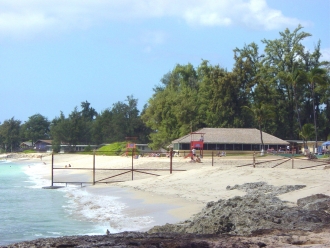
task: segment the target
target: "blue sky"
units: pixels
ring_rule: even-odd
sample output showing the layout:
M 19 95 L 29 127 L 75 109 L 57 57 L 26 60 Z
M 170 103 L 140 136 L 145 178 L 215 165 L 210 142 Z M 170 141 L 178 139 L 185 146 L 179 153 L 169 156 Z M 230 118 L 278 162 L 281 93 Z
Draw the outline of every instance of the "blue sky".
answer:
M 110 107 L 116 102 L 123 101 L 131 94 L 137 99 L 140 111 L 152 95 L 154 86 L 159 84 L 161 78 L 178 64 L 192 63 L 196 68 L 204 58 L 214 65 L 219 65 L 230 71 L 234 63 L 233 50 L 255 41 L 262 48 L 261 40 L 279 38 L 279 33 L 287 28 L 292 30 L 300 24 L 304 27 L 303 31 L 313 34 L 303 44 L 311 51 L 320 39 L 321 47 L 324 60 L 330 60 L 330 0 L 179 0 L 15 0 L 0 0 L 0 123 L 11 118 L 25 122 L 30 116 L 39 113 L 51 120 L 59 115 L 61 110 L 67 116 L 84 101 L 88 100 L 98 113 Z

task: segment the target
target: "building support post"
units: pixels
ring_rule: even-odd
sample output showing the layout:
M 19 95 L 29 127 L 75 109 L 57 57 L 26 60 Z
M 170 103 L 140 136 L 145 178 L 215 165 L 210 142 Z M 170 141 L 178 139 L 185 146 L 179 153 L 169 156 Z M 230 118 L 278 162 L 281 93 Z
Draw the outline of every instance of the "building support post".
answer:
M 132 174 L 132 182 L 133 180 L 133 165 L 134 161 L 133 163 L 134 155 L 134 148 L 132 148 L 132 170 L 131 168 Z
M 94 149 L 93 156 L 93 185 L 95 185 L 95 151 Z
M 51 185 L 53 188 L 53 176 L 54 178 L 53 171 L 54 157 L 54 153 L 52 153 L 52 157 L 51 168 Z
M 292 159 L 291 157 L 292 161 L 292 170 L 294 167 L 294 149 L 293 148 L 295 147 L 292 147 Z
M 170 148 L 170 174 L 172 174 L 172 164 L 173 152 L 173 148 Z
M 212 165 L 213 167 L 214 159 L 214 152 L 212 150 Z

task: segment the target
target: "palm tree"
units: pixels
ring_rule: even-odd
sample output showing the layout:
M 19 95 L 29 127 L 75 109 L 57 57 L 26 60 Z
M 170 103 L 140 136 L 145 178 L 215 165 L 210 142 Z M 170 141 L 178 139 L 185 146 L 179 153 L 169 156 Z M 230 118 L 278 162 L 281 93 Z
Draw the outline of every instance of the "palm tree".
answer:
M 273 117 L 274 113 L 272 110 L 272 106 L 264 104 L 265 103 L 254 103 L 251 107 L 245 106 L 242 107 L 248 110 L 252 113 L 255 120 L 257 122 L 260 133 L 261 145 L 262 143 L 261 151 L 261 155 L 263 155 L 264 147 L 264 145 L 262 133 L 262 125 L 269 119 Z
M 307 75 L 308 81 L 310 85 L 310 87 L 312 94 L 313 113 L 314 122 L 315 140 L 315 146 L 317 149 L 317 122 L 316 118 L 315 99 L 315 89 L 317 85 L 316 84 L 322 85 L 326 82 L 325 78 L 326 74 L 326 71 L 325 70 L 321 68 L 316 67 L 307 73 Z
M 299 134 L 300 137 L 303 138 L 303 143 L 304 149 L 308 149 L 307 142 L 308 139 L 313 136 L 314 128 L 313 129 L 313 124 L 309 123 L 305 124 L 304 124 L 300 133 Z
M 293 92 L 293 96 L 295 105 L 295 109 L 297 114 L 297 119 L 299 126 L 299 130 L 301 133 L 302 126 L 301 122 L 300 117 L 298 106 L 297 95 L 297 87 L 299 80 L 301 76 L 301 70 L 297 69 L 295 69 L 291 74 L 290 72 L 287 76 L 287 78 L 292 84 Z

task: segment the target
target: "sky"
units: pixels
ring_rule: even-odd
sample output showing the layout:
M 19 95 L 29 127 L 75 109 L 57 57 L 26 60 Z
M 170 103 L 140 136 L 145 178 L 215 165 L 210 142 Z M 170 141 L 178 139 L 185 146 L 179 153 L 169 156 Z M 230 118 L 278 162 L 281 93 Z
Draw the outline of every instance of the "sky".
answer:
M 302 42 L 308 50 L 312 51 L 319 40 L 321 41 L 322 60 L 330 60 L 330 0 L 166 0 L 0 0 L 0 123 L 13 118 L 23 123 L 36 114 L 41 114 L 50 121 L 59 116 L 62 111 L 66 117 L 77 107 L 81 111 L 81 103 L 86 101 L 99 113 L 112 107 L 114 103 L 123 102 L 131 95 L 138 100 L 138 107 L 140 111 L 152 96 L 154 87 L 160 84 L 161 77 L 173 70 L 177 64 L 186 65 L 190 62 L 196 69 L 203 60 L 208 60 L 211 65 L 218 65 L 231 71 L 234 64 L 233 50 L 254 42 L 258 44 L 262 54 L 263 48 L 262 39 L 272 40 L 280 38 L 279 33 L 287 28 L 292 31 L 300 24 L 304 27 L 303 31 L 313 35 Z

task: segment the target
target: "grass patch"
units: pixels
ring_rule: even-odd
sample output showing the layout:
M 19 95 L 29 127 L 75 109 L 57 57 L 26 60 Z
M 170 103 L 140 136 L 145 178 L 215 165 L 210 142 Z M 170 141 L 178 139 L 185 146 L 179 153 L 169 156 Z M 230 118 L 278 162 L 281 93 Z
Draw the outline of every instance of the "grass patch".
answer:
M 128 151 L 128 154 L 126 155 L 131 155 L 132 149 L 126 149 L 127 143 L 128 142 L 117 142 L 103 146 L 96 151 L 96 155 L 100 155 L 115 156 L 121 155 L 127 151 Z M 135 148 L 135 153 L 138 153 L 138 149 Z
M 25 154 L 36 153 L 36 151 L 32 149 L 28 150 L 25 150 L 21 152 Z

